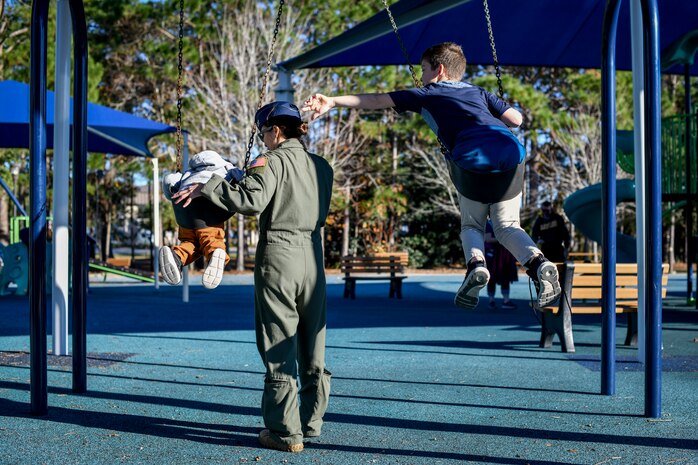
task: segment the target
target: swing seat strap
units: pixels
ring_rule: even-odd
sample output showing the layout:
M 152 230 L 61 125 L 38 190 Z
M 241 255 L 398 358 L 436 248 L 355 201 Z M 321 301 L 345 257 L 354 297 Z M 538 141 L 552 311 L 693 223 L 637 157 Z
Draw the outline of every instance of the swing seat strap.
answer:
M 510 170 L 497 172 L 483 173 L 468 171 L 460 167 L 450 160 L 447 160 L 450 177 L 459 193 L 468 199 L 487 204 L 509 200 L 515 197 L 522 192 L 525 167 L 525 163 L 520 164 Z

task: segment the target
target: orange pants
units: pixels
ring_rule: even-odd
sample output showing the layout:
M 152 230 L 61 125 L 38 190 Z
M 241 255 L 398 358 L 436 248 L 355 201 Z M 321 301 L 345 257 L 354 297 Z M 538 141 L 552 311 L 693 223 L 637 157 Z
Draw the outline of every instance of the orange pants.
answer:
M 180 226 L 178 235 L 180 244 L 172 247 L 173 252 L 177 254 L 181 260 L 183 267 L 193 262 L 201 256 L 209 257 L 215 249 L 221 249 L 226 250 L 224 239 L 224 229 L 222 224 L 218 226 L 196 229 L 181 228 Z M 227 265 L 230 259 L 226 251 L 225 263 Z

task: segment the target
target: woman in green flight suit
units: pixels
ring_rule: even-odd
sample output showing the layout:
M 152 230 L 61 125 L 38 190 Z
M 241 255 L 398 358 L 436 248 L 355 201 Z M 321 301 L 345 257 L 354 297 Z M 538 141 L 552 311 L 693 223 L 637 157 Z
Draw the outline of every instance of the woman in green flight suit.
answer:
M 326 160 L 307 151 L 299 138 L 307 133 L 307 124 L 302 122 L 298 108 L 291 103 L 278 101 L 264 106 L 257 111 L 255 121 L 260 137 L 269 151 L 256 158 L 239 184 L 231 185 L 216 176 L 205 184 L 197 184 L 173 196 L 173 201 L 186 207 L 193 198 L 203 196 L 222 209 L 247 215 L 259 215 L 260 237 L 256 253 L 255 272 L 255 310 L 257 347 L 267 370 L 262 401 L 262 415 L 267 429 L 260 432 L 259 441 L 264 447 L 292 452 L 303 451 L 303 438 L 319 436 L 330 392 L 330 374 L 325 368 L 326 302 L 326 286 L 321 234 L 329 209 L 333 180 L 333 170 Z M 300 391 L 296 386 L 300 377 Z

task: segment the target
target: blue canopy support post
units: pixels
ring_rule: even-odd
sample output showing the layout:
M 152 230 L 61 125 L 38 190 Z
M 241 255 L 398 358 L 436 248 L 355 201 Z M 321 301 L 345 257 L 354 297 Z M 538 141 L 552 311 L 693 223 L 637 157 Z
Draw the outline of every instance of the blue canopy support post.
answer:
M 86 25 L 83 0 L 70 0 L 74 40 L 74 76 L 73 137 L 73 231 L 72 239 L 73 255 L 72 293 L 73 297 L 72 308 L 73 369 L 72 390 L 76 393 L 84 393 L 87 389 L 86 315 L 86 302 L 88 275 L 87 228 L 87 95 L 88 66 Z
M 602 292 L 603 298 L 601 356 L 601 394 L 608 395 L 615 395 L 615 344 L 616 308 L 616 189 L 616 116 L 615 81 L 616 65 L 615 61 L 617 26 L 621 0 L 608 0 L 604 14 L 602 48 L 602 214 Z
M 693 262 L 692 258 L 693 240 L 692 215 L 693 217 L 693 200 L 691 196 L 691 187 L 692 183 L 691 172 L 691 125 L 692 111 L 690 73 L 690 65 L 685 62 L 684 67 L 685 110 L 686 117 L 685 126 L 685 158 L 686 166 L 685 170 L 686 192 L 686 206 L 685 210 L 686 232 L 686 246 L 687 278 L 687 302 L 690 303 L 693 291 L 692 280 L 693 282 Z
M 277 64 L 275 68 L 278 74 L 278 84 L 275 90 L 275 100 L 294 102 L 294 91 L 292 83 L 292 76 L 293 72 Z
M 645 315 L 646 326 L 645 383 L 645 417 L 659 418 L 661 414 L 661 330 L 662 307 L 661 294 L 662 265 L 661 194 L 661 97 L 659 35 L 659 20 L 656 0 L 642 0 L 643 32 L 643 41 L 645 57 L 645 79 L 646 85 L 645 102 L 646 150 L 645 156 L 647 168 L 646 172 L 647 198 L 646 206 L 647 270 L 644 289 L 647 311 Z
M 30 207 L 29 264 L 30 348 L 30 407 L 32 415 L 46 415 L 48 410 L 47 393 L 46 279 L 46 157 L 47 135 L 46 125 L 47 61 L 47 41 L 49 0 L 34 0 L 32 5 L 30 74 Z

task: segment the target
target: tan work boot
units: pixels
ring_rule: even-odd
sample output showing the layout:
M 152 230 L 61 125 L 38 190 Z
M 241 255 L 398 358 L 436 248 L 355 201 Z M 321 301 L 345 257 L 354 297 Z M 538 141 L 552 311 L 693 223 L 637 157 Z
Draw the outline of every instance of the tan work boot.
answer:
M 295 453 L 303 451 L 304 447 L 303 443 L 293 444 L 287 444 L 274 438 L 273 437 L 268 429 L 263 429 L 259 434 L 259 443 L 265 448 L 277 450 L 287 452 L 291 452 Z

